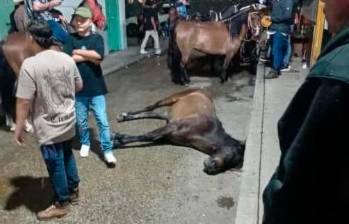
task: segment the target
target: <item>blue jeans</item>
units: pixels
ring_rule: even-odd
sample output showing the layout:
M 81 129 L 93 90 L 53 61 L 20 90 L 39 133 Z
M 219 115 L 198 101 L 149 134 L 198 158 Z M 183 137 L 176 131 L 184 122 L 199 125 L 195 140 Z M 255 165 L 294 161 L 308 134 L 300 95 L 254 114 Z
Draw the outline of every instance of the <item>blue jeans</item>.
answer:
M 284 36 L 281 32 L 276 32 L 276 33 L 272 35 L 272 67 L 274 70 L 279 72 L 282 68 L 284 64 L 284 59 L 287 52 L 288 42 L 289 35 Z
M 63 29 L 59 23 L 53 20 L 49 20 L 48 23 L 52 31 L 53 35 L 53 36 L 55 39 L 63 44 L 66 43 L 69 37 L 69 34 Z
M 69 194 L 73 192 L 78 186 L 80 181 L 75 160 L 74 155 L 72 151 L 72 142 L 73 141 L 69 140 L 64 142 L 50 145 L 44 145 L 40 146 L 41 152 L 47 168 L 49 174 L 50 180 L 54 190 L 55 194 L 55 200 L 61 203 L 67 202 L 69 199 Z
M 99 96 L 89 97 L 85 97 L 77 96 L 75 105 L 77 118 L 77 125 L 79 133 L 80 139 L 80 143 L 86 145 L 90 145 L 90 141 L 88 119 L 88 113 L 90 109 L 91 109 L 95 117 L 99 131 L 99 135 L 102 149 L 103 153 L 105 153 L 112 150 L 113 146 L 111 139 L 110 129 L 107 116 L 106 107 L 106 102 L 104 94 Z
M 287 68 L 289 65 L 291 59 L 292 53 L 291 37 L 291 35 L 288 36 L 287 44 L 287 48 L 285 56 L 283 62 L 283 67 Z

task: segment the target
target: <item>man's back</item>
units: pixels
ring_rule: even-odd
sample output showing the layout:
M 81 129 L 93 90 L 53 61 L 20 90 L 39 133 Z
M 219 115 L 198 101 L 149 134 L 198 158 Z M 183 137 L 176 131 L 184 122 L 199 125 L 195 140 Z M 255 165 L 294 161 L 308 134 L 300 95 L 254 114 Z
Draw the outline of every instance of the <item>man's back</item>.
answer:
M 290 27 L 293 23 L 292 16 L 294 4 L 294 0 L 273 0 L 272 11 L 271 15 L 272 23 L 271 29 L 277 31 L 284 33 L 290 33 Z
M 19 78 L 19 84 L 17 92 L 17 97 L 33 100 L 33 120 L 40 143 L 43 144 L 53 143 L 66 140 L 74 136 L 75 112 L 74 106 L 75 98 L 75 80 L 80 77 L 74 61 L 71 57 L 63 53 L 51 50 L 45 50 L 32 57 L 25 60 L 22 66 Z

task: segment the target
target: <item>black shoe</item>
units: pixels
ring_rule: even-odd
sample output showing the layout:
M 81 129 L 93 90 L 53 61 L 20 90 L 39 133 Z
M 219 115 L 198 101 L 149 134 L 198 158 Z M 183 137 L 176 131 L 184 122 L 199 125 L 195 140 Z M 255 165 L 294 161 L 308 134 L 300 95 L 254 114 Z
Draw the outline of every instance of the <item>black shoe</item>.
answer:
M 79 202 L 79 190 L 80 189 L 76 188 L 71 191 L 69 196 L 70 198 L 69 200 L 72 205 L 77 205 Z
M 272 70 L 267 74 L 265 75 L 265 79 L 271 79 L 278 78 L 279 75 L 277 71 L 273 70 Z

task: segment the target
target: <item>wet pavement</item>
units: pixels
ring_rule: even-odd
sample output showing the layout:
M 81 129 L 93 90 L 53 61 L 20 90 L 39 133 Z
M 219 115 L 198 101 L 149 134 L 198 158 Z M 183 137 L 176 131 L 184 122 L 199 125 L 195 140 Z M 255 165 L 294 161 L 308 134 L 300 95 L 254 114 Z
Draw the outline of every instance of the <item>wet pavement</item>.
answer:
M 204 160 L 207 156 L 189 148 L 166 145 L 133 145 L 125 148 L 114 150 L 118 161 L 115 169 L 108 169 L 101 159 L 98 141 L 93 141 L 93 151 L 88 158 L 80 158 L 77 151 L 75 150 L 81 181 L 80 189 L 81 193 L 81 200 L 79 205 L 73 207 L 68 216 L 48 223 L 107 223 L 130 224 L 229 224 L 234 223 L 235 214 L 240 182 L 240 173 L 236 171 L 231 171 L 215 176 L 208 176 L 202 170 Z M 0 223 L 38 223 L 35 213 L 49 205 L 52 194 L 46 170 L 39 151 L 34 139 L 28 135 L 25 147 L 16 147 L 12 141 L 12 133 L 0 129 Z M 163 125 L 163 121 L 141 120 L 122 123 L 117 123 L 115 118 L 119 113 L 144 107 L 170 94 L 188 88 L 172 84 L 170 80 L 165 57 L 147 59 L 137 63 L 124 70 L 108 75 L 106 79 L 110 92 L 107 97 L 109 118 L 113 130 L 123 133 L 132 134 L 140 134 L 154 129 Z M 254 76 L 244 71 L 233 76 L 228 83 L 221 85 L 218 78 L 208 77 L 192 77 L 192 87 L 204 87 L 211 91 L 214 97 L 218 116 L 222 122 L 227 132 L 237 139 L 245 140 L 248 131 L 254 86 Z M 91 116 L 91 132 L 95 140 L 98 133 L 95 128 L 95 122 Z M 80 147 L 76 144 L 75 148 Z

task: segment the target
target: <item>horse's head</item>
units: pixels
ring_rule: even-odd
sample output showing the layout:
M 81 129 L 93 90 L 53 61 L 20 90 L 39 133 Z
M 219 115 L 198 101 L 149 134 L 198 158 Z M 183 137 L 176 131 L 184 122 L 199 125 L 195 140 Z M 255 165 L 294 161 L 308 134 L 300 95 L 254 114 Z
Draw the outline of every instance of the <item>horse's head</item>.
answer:
M 215 175 L 226 171 L 233 168 L 238 169 L 236 168 L 241 168 L 243 161 L 244 152 L 245 146 L 243 143 L 239 142 L 236 140 L 230 139 L 231 144 L 224 146 L 217 150 L 217 152 L 204 161 L 204 172 L 210 175 Z
M 255 40 L 259 39 L 259 37 L 261 33 L 262 28 L 261 21 L 262 16 L 265 10 L 265 6 L 264 6 L 260 4 L 252 4 L 250 10 L 248 14 L 248 28 L 251 34 L 251 38 Z

